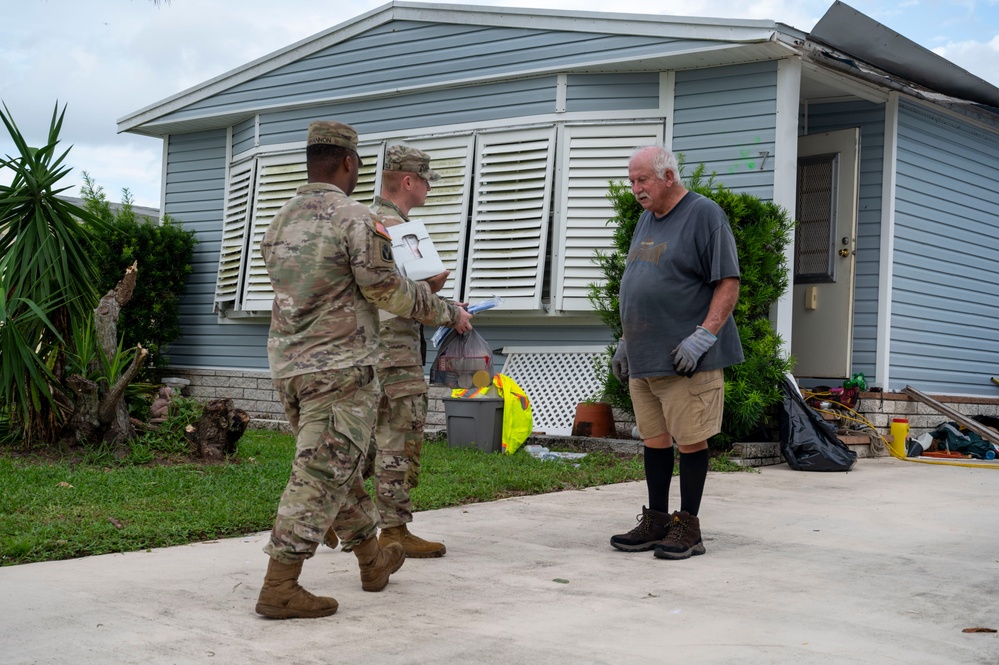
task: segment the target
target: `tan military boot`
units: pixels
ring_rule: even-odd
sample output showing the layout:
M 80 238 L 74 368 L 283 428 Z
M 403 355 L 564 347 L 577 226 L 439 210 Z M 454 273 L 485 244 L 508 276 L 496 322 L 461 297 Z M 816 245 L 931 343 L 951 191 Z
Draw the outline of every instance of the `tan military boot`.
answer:
M 354 547 L 353 551 L 359 563 L 362 586 L 362 590 L 375 592 L 383 590 L 387 586 L 390 575 L 398 570 L 405 561 L 405 552 L 400 544 L 391 544 L 385 547 L 380 546 L 377 539 L 373 536 Z
M 324 544 L 328 547 L 332 549 L 336 549 L 339 544 L 339 540 L 337 535 L 331 526 L 327 531 L 324 537 Z
M 286 564 L 270 559 L 263 585 L 255 609 L 258 614 L 277 619 L 300 618 L 317 618 L 334 614 L 338 608 L 338 602 L 332 597 L 318 597 L 312 594 L 299 585 L 298 581 L 303 565 L 302 561 L 292 564 Z
M 402 545 L 407 557 L 418 558 L 430 558 L 443 557 L 447 550 L 443 543 L 427 541 L 414 535 L 409 532 L 407 526 L 404 524 L 383 529 L 379 537 L 379 543 L 384 547 L 391 543 L 398 543 Z

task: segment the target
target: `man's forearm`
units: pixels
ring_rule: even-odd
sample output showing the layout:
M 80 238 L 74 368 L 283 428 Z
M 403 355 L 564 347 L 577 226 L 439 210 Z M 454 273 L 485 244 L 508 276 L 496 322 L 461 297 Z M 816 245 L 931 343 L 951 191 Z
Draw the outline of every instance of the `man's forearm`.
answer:
M 735 277 L 721 279 L 715 287 L 707 316 L 701 326 L 716 335 L 725 322 L 732 313 L 739 297 L 740 279 Z

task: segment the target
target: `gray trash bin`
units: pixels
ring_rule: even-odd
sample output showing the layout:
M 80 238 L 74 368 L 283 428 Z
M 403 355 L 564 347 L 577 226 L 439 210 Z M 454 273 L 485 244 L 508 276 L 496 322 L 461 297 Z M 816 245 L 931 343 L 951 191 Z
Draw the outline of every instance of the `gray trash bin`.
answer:
M 490 397 L 474 398 L 465 398 L 443 397 L 448 443 L 449 447 L 477 447 L 484 452 L 498 452 L 502 450 L 503 399 Z

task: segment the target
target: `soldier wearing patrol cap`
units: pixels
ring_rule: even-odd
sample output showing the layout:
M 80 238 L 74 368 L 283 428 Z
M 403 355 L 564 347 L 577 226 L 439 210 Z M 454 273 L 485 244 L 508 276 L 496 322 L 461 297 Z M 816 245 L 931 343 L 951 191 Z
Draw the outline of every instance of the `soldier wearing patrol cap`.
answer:
M 383 174 L 383 179 L 389 174 L 399 173 L 404 174 L 414 174 L 427 182 L 436 182 L 441 178 L 437 172 L 430 169 L 430 155 L 414 147 L 402 145 L 392 145 L 387 148 L 383 167 L 387 174 Z M 412 207 L 418 207 L 422 202 Z
M 357 134 L 352 127 L 332 120 L 310 124 L 306 150 L 308 180 L 273 218 L 260 246 L 275 295 L 268 344 L 271 375 L 296 439 L 296 454 L 266 551 L 271 556 L 255 612 L 273 618 L 322 617 L 337 612 L 337 600 L 313 595 L 297 584 L 304 560 L 312 556 L 331 524 L 358 560 L 363 591 L 381 591 L 406 559 L 404 549 L 398 544 L 382 547 L 376 538 L 377 512 L 362 483 L 361 474 L 375 423 L 380 392 L 375 366 L 378 356 L 378 308 L 431 325 L 446 325 L 465 332 L 471 328 L 468 312 L 433 295 L 444 283 L 446 272 L 425 282 L 414 283 L 398 273 L 386 230 L 365 206 L 349 198 L 357 182 L 361 161 L 357 151 Z
M 407 525 L 413 520 L 409 490 L 417 485 L 428 403 L 428 387 L 424 379 L 425 345 L 420 322 L 407 317 L 395 317 L 381 322 L 377 373 L 382 389 L 375 432 L 375 445 L 368 456 L 369 472 L 374 478 L 375 500 L 381 523 L 380 544 L 400 543 L 409 557 L 420 558 L 442 557 L 447 550 L 443 543 L 424 540 L 409 532 Z M 380 195 L 375 197 L 372 211 L 386 227 L 408 222 L 410 210 L 424 205 L 433 182 L 439 180 L 439 174 L 430 169 L 430 156 L 417 148 L 403 145 L 391 145 L 385 150 Z M 331 529 L 324 540 L 328 546 L 337 547 L 337 534 Z

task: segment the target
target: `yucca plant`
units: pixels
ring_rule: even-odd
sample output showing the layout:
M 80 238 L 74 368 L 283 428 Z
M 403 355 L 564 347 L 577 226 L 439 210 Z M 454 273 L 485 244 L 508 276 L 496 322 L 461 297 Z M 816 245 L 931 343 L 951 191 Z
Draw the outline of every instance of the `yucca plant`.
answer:
M 0 117 L 18 153 L 0 158 L 0 166 L 11 173 L 11 185 L 0 185 L 0 338 L 0 410 L 6 413 L 12 427 L 26 442 L 54 443 L 59 436 L 66 412 L 72 408 L 71 399 L 63 386 L 66 357 L 65 350 L 72 331 L 71 320 L 90 316 L 97 302 L 95 269 L 86 252 L 90 234 L 77 220 L 85 219 L 92 224 L 101 224 L 90 213 L 57 197 L 69 187 L 60 188 L 60 181 L 72 170 L 64 163 L 70 149 L 59 152 L 59 135 L 66 110 L 55 105 L 46 142 L 41 148 L 30 147 L 4 104 Z

